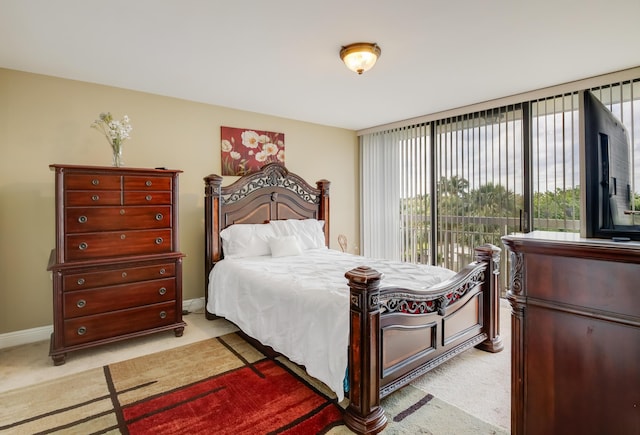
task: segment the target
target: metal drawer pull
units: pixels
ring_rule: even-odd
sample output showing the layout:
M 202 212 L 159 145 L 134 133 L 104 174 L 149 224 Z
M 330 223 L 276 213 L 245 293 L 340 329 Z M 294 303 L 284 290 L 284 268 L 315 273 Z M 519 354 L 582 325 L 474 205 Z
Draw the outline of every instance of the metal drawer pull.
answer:
M 88 248 L 88 244 L 85 242 L 83 242 L 79 244 L 79 248 L 80 250 L 84 250 Z
M 98 201 L 100 199 L 99 195 L 94 195 L 90 198 L 94 201 Z
M 122 278 L 126 278 L 127 276 L 127 272 L 122 272 L 122 275 L 121 273 Z
M 80 300 L 78 300 L 76 305 L 77 305 L 78 308 L 82 308 L 86 306 L 86 301 L 82 299 Z
M 164 275 L 166 272 L 165 268 L 161 268 L 159 272 L 161 275 Z
M 152 185 L 152 181 L 148 180 L 145 182 L 145 184 L 148 188 L 149 187 Z
M 125 240 L 126 239 L 126 235 L 125 234 L 121 234 L 120 238 L 122 239 L 120 240 Z
M 86 334 L 87 330 L 87 328 L 83 326 L 82 326 L 78 328 L 77 333 L 78 335 L 82 335 Z
M 83 278 L 81 278 L 77 280 L 77 284 L 79 285 L 83 285 L 85 283 L 85 279 Z
M 164 287 L 161 287 L 159 290 L 159 294 L 161 295 L 165 295 L 167 291 L 168 290 Z
M 161 319 L 162 319 L 166 318 L 167 314 L 165 311 L 161 311 L 159 315 Z
M 163 238 L 161 237 L 159 237 L 155 239 L 155 243 L 158 245 L 162 244 L 163 242 Z
M 97 179 L 93 179 L 91 183 L 93 184 L 91 185 L 99 185 L 100 181 Z
M 155 218 L 157 221 L 161 221 L 163 218 L 163 214 L 159 213 L 157 213 L 155 217 Z
M 86 216 L 81 216 L 78 218 L 78 222 L 81 223 L 86 223 L 88 219 L 87 218 Z
M 125 210 L 123 209 L 121 209 L 119 213 L 121 214 L 119 215 L 124 215 L 125 214 Z
M 144 198 L 148 201 L 151 201 L 152 197 L 152 195 L 148 195 Z

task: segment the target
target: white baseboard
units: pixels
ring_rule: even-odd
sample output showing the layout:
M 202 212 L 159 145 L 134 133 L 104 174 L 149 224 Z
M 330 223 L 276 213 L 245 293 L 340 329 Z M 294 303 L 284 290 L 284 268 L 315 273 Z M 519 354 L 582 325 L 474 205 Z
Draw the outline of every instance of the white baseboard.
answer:
M 49 325 L 47 326 L 40 327 L 0 334 L 0 349 L 2 349 L 29 343 L 47 340 L 49 340 L 50 336 L 53 331 L 53 325 Z
M 0 335 L 0 349 L 3 349 L 11 347 L 50 339 L 50 336 L 53 331 L 53 326 L 51 325 L 45 326 L 1 334 Z M 204 297 L 183 301 L 183 310 L 187 310 L 190 312 L 203 312 L 204 308 Z

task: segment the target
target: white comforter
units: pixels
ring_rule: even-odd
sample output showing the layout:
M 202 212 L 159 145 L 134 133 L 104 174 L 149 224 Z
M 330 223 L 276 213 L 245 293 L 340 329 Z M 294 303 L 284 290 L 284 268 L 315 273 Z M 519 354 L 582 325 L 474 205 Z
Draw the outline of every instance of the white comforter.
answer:
M 438 267 L 368 259 L 328 249 L 305 250 L 303 255 L 274 258 L 267 256 L 222 260 L 211 270 L 207 310 L 233 322 L 246 333 L 288 357 L 291 361 L 305 366 L 308 373 L 328 385 L 336 394 L 341 401 L 344 397 L 343 382 L 347 365 L 349 294 L 345 273 L 358 266 L 367 265 L 385 274 L 380 285 L 419 289 L 428 288 L 454 275 L 450 270 Z

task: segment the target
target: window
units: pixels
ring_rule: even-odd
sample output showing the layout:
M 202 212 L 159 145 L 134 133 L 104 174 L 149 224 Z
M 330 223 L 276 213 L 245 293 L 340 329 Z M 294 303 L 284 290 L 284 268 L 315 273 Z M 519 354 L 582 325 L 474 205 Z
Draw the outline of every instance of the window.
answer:
M 519 217 L 523 208 L 522 195 L 523 190 L 522 159 L 523 134 L 522 123 L 522 112 L 519 107 L 508 107 L 443 120 L 435 123 L 435 143 L 434 152 L 436 163 L 435 167 L 437 183 L 435 194 L 437 206 L 436 222 L 437 244 L 437 264 L 457 271 L 474 259 L 474 247 L 487 243 L 501 246 L 500 236 L 519 230 Z
M 578 232 L 580 228 L 580 174 L 579 93 L 577 89 L 554 96 L 544 96 L 527 102 L 424 122 L 360 136 L 361 170 L 361 236 L 362 254 L 369 256 L 440 265 L 457 271 L 473 259 L 475 247 L 488 242 L 502 248 L 501 236 L 512 232 L 537 230 Z M 626 125 L 632 145 L 632 189 L 634 197 L 633 210 L 640 210 L 640 107 L 640 78 L 591 88 L 594 93 Z M 501 289 L 506 292 L 508 279 L 507 262 L 502 252 Z

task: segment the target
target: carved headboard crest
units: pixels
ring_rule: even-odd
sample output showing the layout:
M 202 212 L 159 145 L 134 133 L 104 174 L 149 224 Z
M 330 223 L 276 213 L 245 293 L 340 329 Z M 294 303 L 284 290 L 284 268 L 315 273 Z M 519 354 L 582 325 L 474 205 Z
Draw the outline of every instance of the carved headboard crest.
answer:
M 246 176 L 227 188 L 222 188 L 222 192 L 221 198 L 224 204 L 230 204 L 239 201 L 243 199 L 255 191 L 268 187 L 278 187 L 286 189 L 294 193 L 302 200 L 311 204 L 319 204 L 321 199 L 320 192 L 316 189 L 310 186 L 303 180 L 294 174 L 290 173 L 285 167 L 277 163 L 273 163 L 264 166 L 261 170 L 253 174 Z M 235 184 L 240 182 L 242 185 Z

